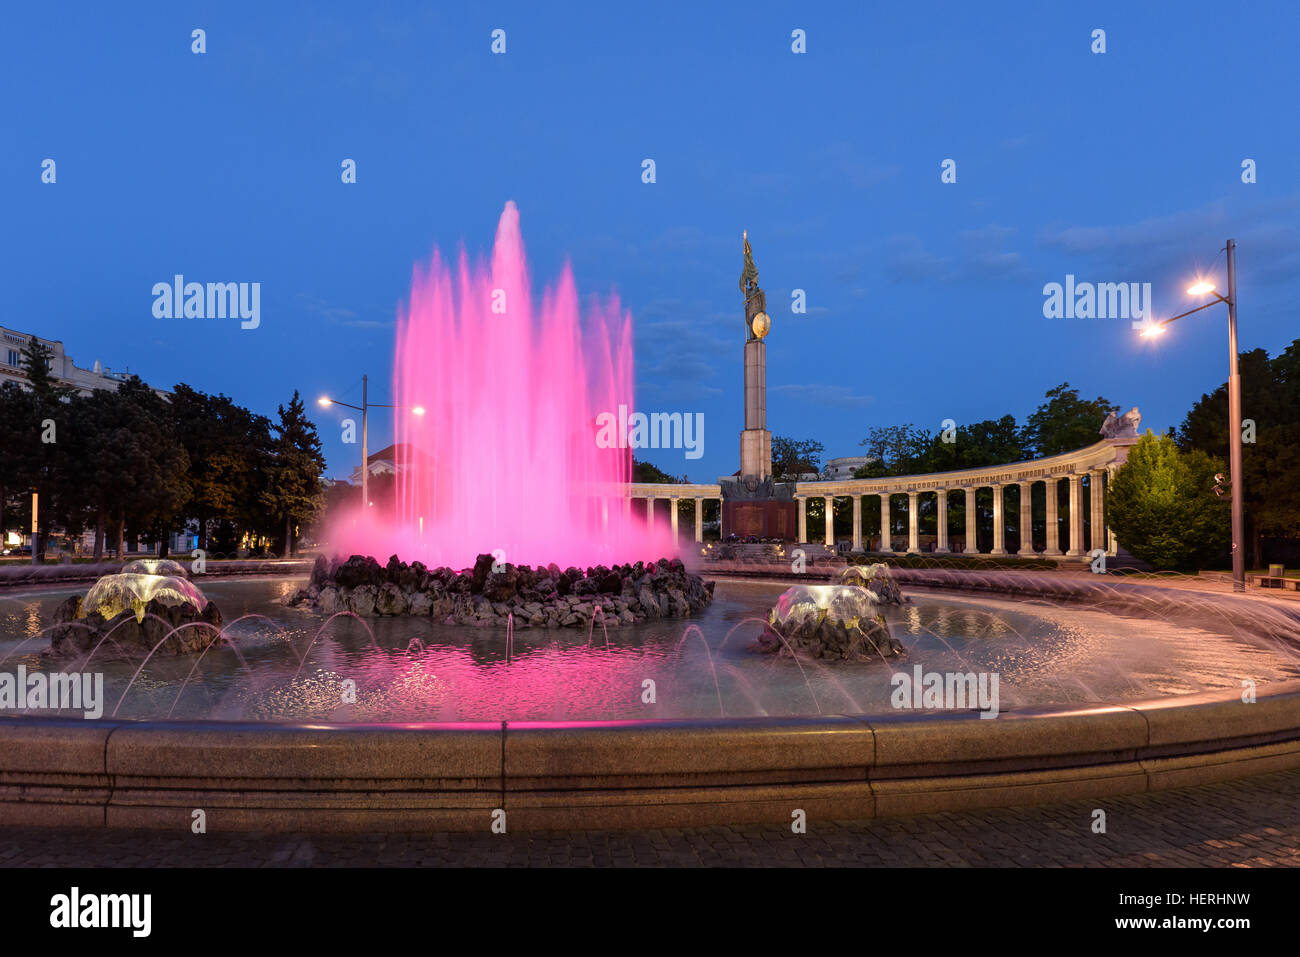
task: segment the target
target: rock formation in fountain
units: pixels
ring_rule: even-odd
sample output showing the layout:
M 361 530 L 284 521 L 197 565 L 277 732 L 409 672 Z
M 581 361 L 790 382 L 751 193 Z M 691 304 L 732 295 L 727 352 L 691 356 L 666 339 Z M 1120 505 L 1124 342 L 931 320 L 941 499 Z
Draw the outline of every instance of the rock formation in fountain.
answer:
M 504 626 L 512 615 L 515 627 L 588 627 L 595 618 L 611 626 L 661 618 L 686 618 L 698 613 L 712 600 L 713 584 L 687 571 L 679 559 L 660 559 L 656 562 L 560 569 L 557 564 L 533 567 L 497 562 L 492 555 L 479 555 L 472 569 L 428 568 L 418 561 L 407 564 L 394 555 L 383 567 L 371 557 L 356 555 L 341 563 L 318 556 L 309 585 L 287 597 L 286 605 L 313 608 L 326 615 L 349 611 L 362 616 L 427 616 L 443 623 L 481 627 Z
M 820 659 L 866 661 L 892 657 L 902 652 L 902 644 L 891 637 L 880 607 L 886 604 L 900 604 L 906 601 L 886 565 L 879 563 L 866 567 L 856 566 L 846 569 L 841 579 L 855 584 L 792 586 L 779 597 L 769 616 L 769 622 L 756 642 L 759 650 L 786 656 L 797 655 Z
M 93 652 L 97 659 L 141 659 L 149 655 L 170 656 L 201 651 L 220 637 L 222 621 L 220 610 L 189 581 L 183 567 L 176 562 L 144 560 L 123 566 L 123 573 L 102 576 L 84 596 L 72 595 L 55 610 L 55 625 L 49 630 L 51 645 L 42 655 L 57 658 L 75 657 Z M 164 571 L 169 574 L 155 574 L 151 571 Z

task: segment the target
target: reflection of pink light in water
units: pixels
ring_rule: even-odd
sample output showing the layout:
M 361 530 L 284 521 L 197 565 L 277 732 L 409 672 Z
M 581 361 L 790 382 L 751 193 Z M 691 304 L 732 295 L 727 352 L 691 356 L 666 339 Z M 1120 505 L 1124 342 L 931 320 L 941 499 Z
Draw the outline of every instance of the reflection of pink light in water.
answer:
M 647 528 L 642 518 L 624 514 L 623 485 L 630 480 L 631 451 L 596 447 L 596 415 L 635 407 L 631 315 L 620 313 L 619 301 L 595 302 L 580 324 L 577 291 L 567 264 L 556 287 L 547 287 L 539 307 L 532 301 L 517 209 L 511 201 L 500 216 L 490 268 L 481 263 L 472 269 L 462 249 L 454 274 L 435 250 L 429 269 L 415 268 L 410 300 L 399 312 L 394 378 L 395 430 L 399 459 L 396 516 L 349 516 L 335 532 L 336 550 L 460 567 L 471 565 L 476 555 L 503 549 L 505 561 L 518 564 L 584 565 L 654 559 L 676 553 L 666 527 Z

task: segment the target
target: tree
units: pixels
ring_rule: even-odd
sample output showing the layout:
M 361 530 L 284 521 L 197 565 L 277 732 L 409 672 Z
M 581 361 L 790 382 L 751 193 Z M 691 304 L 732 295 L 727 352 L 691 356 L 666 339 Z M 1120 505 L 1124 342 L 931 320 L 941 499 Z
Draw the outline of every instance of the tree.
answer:
M 243 532 L 267 531 L 268 519 L 262 494 L 266 484 L 271 441 L 269 420 L 238 405 L 226 395 L 208 395 L 181 383 L 174 387 L 170 407 L 175 433 L 190 459 L 190 496 L 183 509 L 185 514 L 198 520 L 199 548 L 208 549 L 210 529 L 213 523 L 226 523 L 221 530 L 223 547 L 238 541 Z
M 1078 391 L 1065 382 L 1044 394 L 1047 400 L 1027 420 L 1021 439 L 1024 450 L 1031 457 L 1045 457 L 1089 446 L 1099 441 L 1100 426 L 1111 412 L 1118 413 L 1120 407 L 1101 397 L 1091 401 L 1080 399 Z
M 633 457 L 632 462 L 632 481 L 636 483 L 649 484 L 683 484 L 688 483 L 688 479 L 684 476 L 680 478 L 672 476 L 651 463 L 639 461 Z
M 96 558 L 101 557 L 106 523 L 111 519 L 115 527 L 117 555 L 122 558 L 126 528 L 165 547 L 166 533 L 180 523 L 184 506 L 191 494 L 189 456 L 175 434 L 174 421 L 167 402 L 134 375 L 114 390 L 98 390 L 79 407 L 78 432 L 82 432 L 84 475 L 70 469 L 70 477 L 86 489 L 85 503 L 96 527 Z
M 772 463 L 772 474 L 778 478 L 793 478 L 804 473 L 817 473 L 821 471 L 821 455 L 825 452 L 822 443 L 812 440 L 797 440 L 783 436 L 773 436 L 771 441 Z
M 926 472 L 951 471 L 995 465 L 1018 461 L 1027 457 L 1021 432 L 1013 416 L 1009 414 L 995 420 L 985 420 L 956 427 L 952 442 L 944 442 L 942 433 L 932 439 L 929 447 L 921 457 Z
M 307 419 L 299 393 L 296 389 L 287 408 L 282 405 L 278 407 L 279 420 L 275 426 L 276 435 L 272 448 L 273 456 L 267 475 L 267 484 L 262 493 L 263 502 L 270 513 L 283 520 L 285 533 L 284 558 L 292 557 L 293 525 L 311 521 L 323 504 L 322 476 L 325 466 L 320 439 L 314 424 Z
M 1263 537 L 1294 537 L 1300 529 L 1300 339 L 1295 340 L 1284 352 L 1272 359 L 1260 348 L 1239 355 L 1243 425 L 1243 500 L 1249 563 L 1256 568 L 1265 564 Z M 1177 444 L 1185 451 L 1197 449 L 1216 457 L 1227 457 L 1229 442 L 1228 398 L 1226 382 L 1202 397 L 1187 414 L 1177 434 Z
M 39 422 L 35 410 L 34 396 L 15 382 L 7 381 L 0 386 L 0 450 L 4 450 L 0 457 L 0 539 L 5 531 L 5 505 L 9 495 L 23 493 L 30 489 L 33 483 L 31 442 L 34 434 L 32 424 Z
M 1150 430 L 1130 449 L 1125 464 L 1117 470 L 1110 485 L 1107 503 L 1107 519 L 1117 538 L 1131 553 L 1161 569 L 1191 570 L 1224 552 L 1230 537 L 1230 519 L 1227 499 L 1216 498 L 1213 491 L 1215 473 L 1223 469 L 1223 463 L 1196 449 L 1182 453 L 1170 436 L 1155 436 Z
M 872 428 L 868 436 L 858 444 L 867 448 L 868 454 L 875 457 L 877 463 L 870 463 L 866 470 L 877 475 L 901 475 L 929 471 L 926 459 L 934 439 L 930 432 L 908 423 L 903 425 Z
M 22 350 L 22 369 L 28 380 L 29 400 L 22 408 L 23 418 L 18 420 L 16 440 L 12 449 L 6 449 L 6 455 L 15 457 L 14 470 L 38 496 L 38 527 L 33 537 L 32 564 L 40 564 L 55 513 L 53 491 L 62 466 L 69 456 L 67 446 L 69 418 L 68 404 L 76 390 L 58 384 L 51 371 L 52 351 L 33 336 Z

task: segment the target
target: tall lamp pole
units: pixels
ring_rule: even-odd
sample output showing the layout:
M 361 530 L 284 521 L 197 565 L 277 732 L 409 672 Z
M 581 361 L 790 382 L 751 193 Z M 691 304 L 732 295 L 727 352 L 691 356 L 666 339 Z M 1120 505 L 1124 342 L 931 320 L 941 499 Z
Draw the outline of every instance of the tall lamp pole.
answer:
M 1243 536 L 1242 418 L 1237 338 L 1237 301 L 1235 267 L 1235 240 L 1229 239 L 1226 246 L 1228 296 L 1230 367 L 1228 388 L 1229 398 L 1229 441 L 1231 492 L 1233 591 L 1245 592 L 1245 552 Z
M 1245 592 L 1245 568 L 1241 401 L 1237 338 L 1237 301 L 1235 259 L 1236 240 L 1228 239 L 1225 248 L 1226 254 L 1228 293 L 1226 297 L 1216 292 L 1213 284 L 1203 280 L 1197 282 L 1186 291 L 1192 295 L 1214 294 L 1214 301 L 1157 323 L 1150 323 L 1141 331 L 1144 337 L 1153 338 L 1163 334 L 1170 323 L 1222 302 L 1228 306 L 1229 358 L 1228 398 L 1229 408 L 1229 467 L 1230 477 L 1233 592 Z
M 373 408 L 409 409 L 413 414 L 421 416 L 425 413 L 424 407 L 373 403 L 368 403 L 368 375 L 362 374 L 362 404 L 359 406 L 327 397 L 321 397 L 317 403 L 323 407 L 339 405 L 362 412 L 362 466 L 361 473 L 363 509 L 369 507 L 368 484 L 368 409 Z

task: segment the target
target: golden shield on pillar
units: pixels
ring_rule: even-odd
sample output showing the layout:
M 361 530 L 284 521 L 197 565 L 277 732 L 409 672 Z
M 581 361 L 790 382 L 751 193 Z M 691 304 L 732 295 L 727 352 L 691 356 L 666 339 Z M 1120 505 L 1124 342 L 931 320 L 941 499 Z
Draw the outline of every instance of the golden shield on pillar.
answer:
M 764 312 L 758 312 L 753 318 L 751 322 L 751 330 L 756 339 L 763 339 L 770 329 L 770 317 Z

